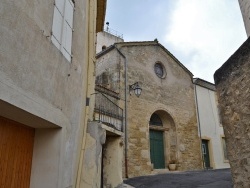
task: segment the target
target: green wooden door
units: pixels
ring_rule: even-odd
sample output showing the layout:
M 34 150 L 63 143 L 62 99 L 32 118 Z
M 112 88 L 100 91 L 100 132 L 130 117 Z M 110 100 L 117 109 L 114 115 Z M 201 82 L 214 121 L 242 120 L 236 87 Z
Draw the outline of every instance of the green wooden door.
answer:
M 151 163 L 153 163 L 155 169 L 161 169 L 165 168 L 164 151 L 163 136 L 163 132 L 161 131 L 150 130 L 150 151 Z
M 202 140 L 202 149 L 204 160 L 205 166 L 206 168 L 210 168 L 210 164 L 209 151 L 208 144 L 208 140 Z

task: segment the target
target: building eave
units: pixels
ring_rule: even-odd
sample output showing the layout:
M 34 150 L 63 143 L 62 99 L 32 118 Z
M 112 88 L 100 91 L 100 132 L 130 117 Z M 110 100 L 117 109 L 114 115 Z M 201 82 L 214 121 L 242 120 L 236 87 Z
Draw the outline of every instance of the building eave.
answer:
M 107 1 L 105 0 L 97 0 L 97 11 L 96 26 L 96 33 L 103 31 L 104 25 L 105 20 L 106 8 Z
M 115 48 L 115 45 L 112 45 L 108 47 L 104 50 L 96 54 L 96 59 L 100 58 L 101 57 L 111 51 Z
M 215 91 L 216 90 L 215 86 L 216 85 L 212 83 L 202 79 L 198 78 L 193 78 L 193 82 L 194 84 L 205 88 L 208 89 Z

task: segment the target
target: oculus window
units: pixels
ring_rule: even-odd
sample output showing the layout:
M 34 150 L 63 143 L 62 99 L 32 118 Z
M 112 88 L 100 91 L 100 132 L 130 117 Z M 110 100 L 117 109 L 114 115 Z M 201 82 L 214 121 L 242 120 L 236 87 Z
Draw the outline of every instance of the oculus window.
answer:
M 154 66 L 154 70 L 156 75 L 160 78 L 164 78 L 166 75 L 165 67 L 161 64 L 163 63 L 157 62 L 156 62 Z

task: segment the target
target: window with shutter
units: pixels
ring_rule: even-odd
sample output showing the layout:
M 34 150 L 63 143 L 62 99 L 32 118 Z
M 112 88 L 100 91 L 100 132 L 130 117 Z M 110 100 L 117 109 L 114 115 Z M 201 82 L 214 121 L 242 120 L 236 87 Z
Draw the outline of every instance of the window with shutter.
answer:
M 70 0 L 55 0 L 54 13 L 52 29 L 52 35 L 51 39 L 53 44 L 59 49 L 68 61 L 71 61 L 71 53 L 72 39 L 73 25 L 73 21 L 74 3 Z

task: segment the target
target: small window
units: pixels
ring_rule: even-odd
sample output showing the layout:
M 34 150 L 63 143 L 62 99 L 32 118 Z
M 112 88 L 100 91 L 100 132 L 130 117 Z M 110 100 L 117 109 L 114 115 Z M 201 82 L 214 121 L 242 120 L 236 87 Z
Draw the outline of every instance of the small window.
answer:
M 154 69 L 154 70 L 156 74 L 159 78 L 164 78 L 166 74 L 166 72 L 164 66 L 163 67 L 162 63 L 158 62 L 156 64 L 155 62 Z
M 104 44 L 102 47 L 102 50 L 105 50 L 107 48 Z
M 71 61 L 72 54 L 71 52 L 72 40 L 73 24 L 73 20 L 74 4 L 72 0 L 55 0 L 54 11 L 53 21 L 52 30 L 52 35 L 51 39 L 53 44 L 59 49 L 68 61 Z
M 226 146 L 225 137 L 222 137 L 222 144 L 223 148 L 224 160 L 228 160 L 227 151 Z

